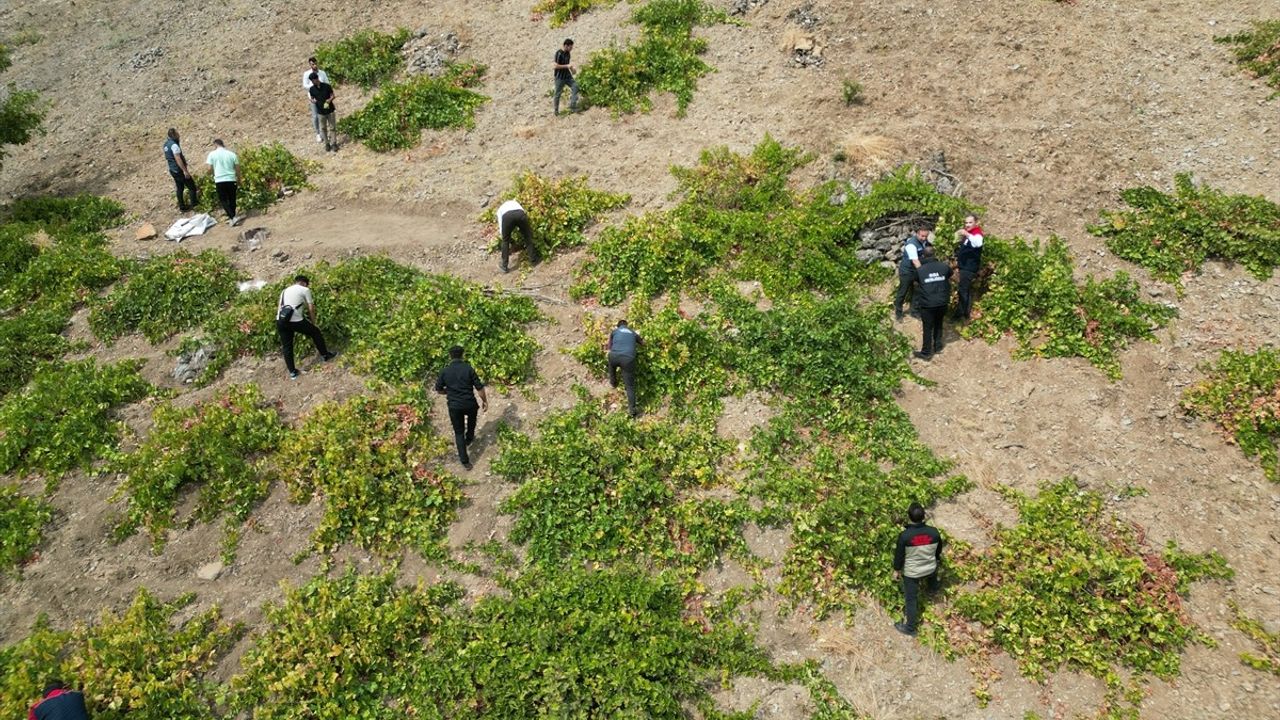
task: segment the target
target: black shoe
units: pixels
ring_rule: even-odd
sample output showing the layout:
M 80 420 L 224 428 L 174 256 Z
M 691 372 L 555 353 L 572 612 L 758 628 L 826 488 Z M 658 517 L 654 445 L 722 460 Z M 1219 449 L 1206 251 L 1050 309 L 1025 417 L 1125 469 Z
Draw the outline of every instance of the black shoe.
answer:
M 330 352 L 323 355 L 323 359 L 327 362 L 333 360 L 336 356 L 337 352 Z
M 897 631 L 905 635 L 914 637 L 916 634 L 916 630 L 908 627 L 905 623 L 899 622 L 895 622 L 894 627 Z
M 895 312 L 895 322 L 901 322 L 904 320 L 904 316 L 903 311 L 899 310 Z
M 938 343 L 935 347 L 933 354 L 935 355 L 939 354 L 943 351 L 945 346 L 941 343 Z
M 333 150 L 333 148 L 331 144 L 326 144 L 325 147 L 325 151 L 328 152 Z
M 509 271 L 509 267 L 505 265 L 500 265 L 500 271 L 505 274 L 510 272 Z
M 470 446 L 475 440 L 474 436 L 471 437 L 467 438 L 466 437 L 464 442 L 466 446 Z
M 927 361 L 931 359 L 932 354 L 919 351 L 914 351 L 913 356 L 919 359 Z
M 470 462 L 463 462 L 462 465 L 463 469 L 468 471 L 472 470 L 473 466 Z
M 289 372 L 289 377 L 291 380 L 296 379 L 298 378 L 300 374 L 297 370 L 294 370 Z

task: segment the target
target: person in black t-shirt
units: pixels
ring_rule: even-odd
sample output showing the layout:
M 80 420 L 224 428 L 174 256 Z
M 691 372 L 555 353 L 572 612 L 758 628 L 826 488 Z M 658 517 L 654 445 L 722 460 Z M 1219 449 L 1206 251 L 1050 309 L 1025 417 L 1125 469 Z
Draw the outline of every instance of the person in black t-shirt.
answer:
M 483 384 L 470 364 L 463 360 L 463 347 L 456 345 L 449 350 L 451 361 L 441 372 L 435 385 L 435 392 L 446 395 L 448 412 L 453 429 L 459 459 L 464 468 L 468 470 L 472 467 L 466 447 L 474 440 L 478 412 L 487 409 L 487 399 Z
M 312 84 L 308 91 L 315 105 L 317 115 L 319 119 L 319 129 L 324 142 L 326 151 L 338 151 L 336 124 L 336 116 L 334 103 L 335 95 L 332 85 L 321 81 L 318 73 L 313 72 L 309 77 Z
M 553 111 L 555 115 L 559 115 L 560 96 L 566 85 L 571 90 L 569 112 L 576 112 L 578 101 L 578 88 L 574 75 L 576 68 L 571 62 L 571 54 L 574 43 L 572 39 L 565 39 L 561 50 L 556 51 L 554 59 L 554 78 Z

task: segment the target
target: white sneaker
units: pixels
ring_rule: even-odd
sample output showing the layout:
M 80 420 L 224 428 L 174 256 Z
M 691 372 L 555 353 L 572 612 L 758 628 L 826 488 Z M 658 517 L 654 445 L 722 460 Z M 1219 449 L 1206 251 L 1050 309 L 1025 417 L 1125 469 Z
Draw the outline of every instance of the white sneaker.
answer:
M 235 216 L 228 222 L 232 226 L 238 226 L 243 222 L 243 218 L 239 216 Z
M 323 142 L 323 138 L 321 134 L 317 133 L 316 138 L 317 143 Z

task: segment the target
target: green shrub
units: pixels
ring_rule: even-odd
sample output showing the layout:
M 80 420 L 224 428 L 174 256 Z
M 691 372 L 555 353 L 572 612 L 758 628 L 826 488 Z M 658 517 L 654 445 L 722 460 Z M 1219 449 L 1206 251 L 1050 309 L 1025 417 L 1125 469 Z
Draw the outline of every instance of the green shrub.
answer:
M 226 256 L 215 250 L 206 250 L 196 256 L 180 251 L 143 262 L 131 272 L 106 296 L 95 301 L 89 319 L 90 327 L 99 338 L 110 343 L 125 333 L 139 331 L 152 343 L 160 342 L 176 332 L 197 326 L 237 295 L 237 282 L 243 275 Z
M 39 253 L 39 249 L 29 237 L 38 229 L 33 224 L 9 222 L 0 226 L 0 289 L 6 287 L 12 277 L 22 273 L 28 265 Z
M 560 27 L 570 21 L 575 20 L 582 14 L 593 8 L 600 7 L 608 7 L 616 4 L 617 0 L 541 0 L 532 7 L 532 13 L 550 15 L 549 23 L 552 28 Z
M 46 364 L 37 369 L 29 385 L 19 392 L 12 393 L 0 401 L 0 472 L 44 473 L 51 485 L 66 472 L 78 466 L 85 466 L 114 447 L 118 441 L 120 428 L 110 417 L 111 410 L 120 405 L 140 400 L 154 389 L 138 375 L 142 361 L 127 361 L 101 366 L 90 360 Z
M 629 202 L 630 196 L 591 189 L 588 185 L 586 176 L 571 176 L 556 180 L 543 177 L 529 170 L 515 176 L 511 188 L 501 194 L 495 203 L 481 215 L 480 221 L 496 228 L 496 210 L 501 203 L 511 199 L 517 199 L 528 213 L 537 245 L 543 257 L 549 257 L 559 250 L 579 246 L 586 241 L 584 231 L 604 212 L 621 207 Z
M 37 93 L 30 91 L 19 91 L 11 84 L 0 100 L 0 167 L 6 153 L 5 146 L 26 144 L 35 135 L 43 132 L 42 124 L 48 104 L 41 99 Z M 11 66 L 9 48 L 0 43 L 0 73 Z
M 1216 423 L 1232 437 L 1246 455 L 1259 458 L 1269 480 L 1280 482 L 1280 352 L 1272 348 L 1262 348 L 1255 352 L 1223 351 L 1216 364 L 1208 368 L 1208 377 L 1184 392 L 1181 404 L 1191 414 Z
M 41 499 L 24 496 L 14 484 L 0 485 L 0 571 L 5 571 L 19 566 L 33 554 L 41 539 L 42 530 L 52 517 L 52 508 Z
M 1229 604 L 1235 616 L 1232 626 L 1249 637 L 1261 654 L 1246 652 L 1239 654 L 1242 663 L 1252 668 L 1280 676 L 1280 634 L 1268 632 L 1261 622 L 1245 615 L 1235 600 L 1229 600 Z
M 350 570 L 335 579 L 319 576 L 300 588 L 286 589 L 283 601 L 266 606 L 267 627 L 244 657 L 241 673 L 231 679 L 230 711 L 249 713 L 258 720 L 303 720 L 390 719 L 411 716 L 406 700 L 416 676 L 443 671 L 424 662 L 428 647 L 422 640 L 432 637 L 447 620 L 445 612 L 456 603 L 462 592 L 451 584 L 412 588 L 398 586 L 394 573 L 364 577 Z M 446 658 L 444 669 L 467 661 L 465 656 Z
M 1018 507 L 1021 522 L 1014 527 L 997 527 L 994 545 L 976 555 L 976 573 L 983 578 L 982 585 L 955 598 L 955 609 L 968 619 L 982 623 L 988 641 L 1010 653 L 1024 675 L 1040 680 L 1063 666 L 1102 677 L 1113 675 L 1115 666 L 1168 679 L 1178 673 L 1181 650 L 1190 643 L 1207 641 L 1190 619 L 1178 593 L 1194 576 L 1182 578 L 1165 557 L 1145 546 L 1139 532 L 1108 514 L 1100 495 L 1078 489 L 1073 479 L 1058 482 L 1043 484 L 1035 499 L 1003 487 L 999 491 Z M 1219 558 L 1204 566 L 1220 577 L 1226 572 Z
M 125 220 L 126 212 L 121 204 L 108 198 L 83 194 L 69 197 L 44 196 L 19 199 L 9 209 L 8 222 L 23 223 L 40 226 L 51 234 L 76 233 L 95 233 L 119 226 Z
M 429 426 L 430 403 L 420 385 L 394 392 L 354 398 L 344 403 L 325 403 L 316 408 L 283 444 L 274 463 L 287 485 L 293 502 L 305 503 L 317 496 L 324 500 L 324 515 L 313 537 L 317 550 L 330 554 L 344 541 L 379 553 L 393 554 L 408 546 L 431 558 L 443 557 L 443 536 L 464 499 L 458 479 L 440 468 L 439 459 L 450 445 Z
M 378 152 L 414 147 L 419 143 L 422 129 L 473 128 L 475 110 L 489 100 L 472 89 L 480 84 L 486 68 L 478 65 L 452 65 L 447 73 L 439 77 L 419 75 L 403 81 L 383 85 L 377 95 L 359 110 L 338 120 L 338 129 Z
M 244 521 L 255 505 L 267 494 L 269 481 L 259 470 L 258 457 L 275 449 L 286 432 L 276 408 L 268 402 L 254 385 L 233 387 L 211 400 L 188 408 L 165 404 L 154 409 L 152 430 L 134 451 L 117 454 L 103 470 L 118 475 L 121 482 L 110 501 L 126 503 L 125 516 L 114 530 L 118 540 L 129 537 L 140 529 L 147 530 L 157 551 L 163 547 L 167 531 L 176 523 L 176 507 L 182 493 L 193 486 L 199 486 L 199 498 L 189 522 L 210 521 L 225 514 L 229 528 Z
M 522 327 L 541 318 L 533 301 L 520 295 L 499 294 L 449 276 L 429 275 L 382 257 L 363 257 L 332 265 L 324 263 L 305 270 L 316 298 L 320 326 L 333 346 L 347 346 L 346 359 L 362 372 L 370 372 L 390 383 L 431 381 L 448 360 L 448 348 L 455 344 L 463 345 L 472 364 L 487 383 L 514 384 L 531 376 L 538 344 Z M 228 310 L 217 314 L 205 325 L 204 340 L 221 348 L 216 361 L 200 380 L 207 383 L 238 355 L 252 353 L 261 356 L 279 351 L 274 320 L 278 294 L 289 281 L 282 281 L 255 292 L 241 293 Z
M 842 84 L 842 95 L 843 101 L 846 106 L 861 105 L 864 101 L 863 88 L 862 84 L 854 80 L 849 79 L 845 79 Z
M 237 212 L 264 209 L 273 204 L 280 198 L 285 187 L 296 189 L 312 187 L 308 181 L 308 175 L 319 165 L 313 161 L 305 160 L 294 155 L 277 140 L 271 144 L 246 148 L 237 153 L 240 162 L 241 178 L 237 188 Z M 197 207 L 201 212 L 210 212 L 219 205 L 212 173 L 195 175 L 200 201 Z
M 707 48 L 707 40 L 693 37 L 694 27 L 726 22 L 727 15 L 700 0 L 652 0 L 633 13 L 632 21 L 642 27 L 639 42 L 623 45 L 613 44 L 592 54 L 577 77 L 584 97 L 591 104 L 609 107 L 617 114 L 652 110 L 651 93 L 664 91 L 676 96 L 678 116 L 683 116 L 691 100 L 699 78 L 713 72 L 713 68 L 701 59 Z
M 205 720 L 213 716 L 217 684 L 210 678 L 212 672 L 242 634 L 241 627 L 224 623 L 217 607 L 176 623 L 175 618 L 195 597 L 187 594 L 171 603 L 162 603 L 144 589 L 139 589 L 131 605 L 119 616 L 105 610 L 95 625 L 80 625 L 69 633 L 53 631 L 42 617 L 28 637 L 0 651 L 0 713 L 8 717 L 23 717 L 49 678 L 59 678 L 83 692 L 90 715 L 97 720 Z
M 1280 19 L 1279 20 L 1253 21 L 1251 30 L 1227 36 L 1215 37 L 1214 42 L 1235 46 L 1230 49 L 1237 62 L 1247 73 L 1262 80 L 1269 86 L 1277 90 L 1268 99 L 1280 97 Z
M 1083 357 L 1115 379 L 1120 376 L 1119 353 L 1134 339 L 1154 339 L 1154 330 L 1167 324 L 1178 313 L 1174 307 L 1142 301 L 1137 284 L 1125 272 L 1101 281 L 1090 278 L 1082 285 L 1074 280 L 1075 261 L 1065 243 L 1054 236 L 1043 248 L 1037 240 L 1033 245 L 1015 237 L 1011 242 L 988 237 L 985 257 L 995 268 L 988 282 L 990 290 L 974 301 L 973 322 L 962 331 L 966 336 L 983 338 L 993 343 L 1006 334 L 1014 335 L 1019 345 L 1014 357 Z
M 0 317 L 0 398 L 24 386 L 42 363 L 59 359 L 72 348 L 72 343 L 62 335 L 72 313 L 65 305 L 36 303 L 15 314 Z
M 385 33 L 371 29 L 363 29 L 334 43 L 318 46 L 315 55 L 319 65 L 334 83 L 354 82 L 367 90 L 389 79 L 403 67 L 404 62 L 400 50 L 413 35 L 408 29 L 399 28 L 393 33 Z
M 130 263 L 118 258 L 111 253 L 105 238 L 96 234 L 67 234 L 57 236 L 53 244 L 42 249 L 18 275 L 8 278 L 0 295 L 0 306 L 10 306 L 36 302 L 67 306 L 84 301 L 92 292 L 108 286 L 117 280 Z
M 502 511 L 517 515 L 510 539 L 518 543 L 529 542 L 529 556 L 538 564 L 632 561 L 651 562 L 659 566 L 703 567 L 725 549 L 745 550 L 739 531 L 750 512 L 745 502 L 698 498 L 693 491 L 723 484 L 717 467 L 729 448 L 712 430 L 654 419 L 636 424 L 623 412 L 607 413 L 580 389 L 578 405 L 543 419 L 536 439 L 506 429 L 500 434 L 501 452 L 493 471 L 521 487 L 502 504 Z
M 1188 173 L 1176 175 L 1174 194 L 1166 194 L 1150 187 L 1133 188 L 1122 192 L 1122 198 L 1130 209 L 1118 211 L 1103 211 L 1100 224 L 1088 228 L 1093 234 L 1106 238 L 1108 248 L 1119 256 L 1147 268 L 1156 277 L 1174 284 L 1181 290 L 1181 274 L 1198 270 L 1207 257 L 1242 263 L 1257 279 L 1266 280 L 1280 263 L 1280 206 L 1260 196 L 1230 195 L 1209 187 L 1195 185 Z

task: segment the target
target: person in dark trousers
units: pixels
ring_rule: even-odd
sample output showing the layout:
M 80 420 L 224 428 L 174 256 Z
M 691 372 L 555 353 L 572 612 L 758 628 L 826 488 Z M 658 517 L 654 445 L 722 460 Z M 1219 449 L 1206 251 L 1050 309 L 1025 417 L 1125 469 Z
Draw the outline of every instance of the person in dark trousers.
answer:
M 902 254 L 898 270 L 899 281 L 894 300 L 895 320 L 903 321 L 903 306 L 916 281 L 916 271 L 921 265 L 920 255 L 926 247 L 932 246 L 929 240 L 930 229 L 926 226 L 920 226 L 913 235 L 908 236 L 904 241 Z M 918 315 L 918 309 L 913 296 L 911 306 L 911 312 L 913 316 Z
M 326 151 L 338 151 L 335 105 L 334 107 L 335 94 L 332 86 L 321 78 L 318 72 L 313 72 L 309 77 L 311 84 L 308 89 L 318 121 L 317 126 L 324 142 Z
M 920 312 L 923 326 L 922 349 L 914 353 L 915 357 L 927 360 L 943 349 L 943 322 L 950 299 L 950 280 L 953 270 L 949 264 L 935 258 L 933 246 L 927 246 L 921 256 L 923 263 L 916 271 L 919 287 L 913 300 L 913 304 Z
M 177 199 L 180 212 L 186 212 L 198 205 L 198 190 L 179 143 L 179 132 L 174 128 L 169 128 L 164 146 L 164 154 L 170 174 L 175 184 Z M 190 194 L 190 203 L 186 202 L 185 194 Z
M 572 39 L 565 39 L 561 50 L 556 51 L 553 64 L 554 74 L 553 113 L 558 116 L 561 93 L 567 85 L 570 89 L 570 101 L 569 112 L 576 112 L 578 101 L 578 88 L 574 75 L 577 69 L 571 62 L 571 54 L 574 43 Z
M 535 265 L 540 262 L 539 252 L 534 242 L 532 227 L 527 213 L 517 200 L 512 199 L 501 204 L 497 210 L 496 216 L 498 221 L 500 234 L 500 270 L 504 273 L 509 271 L 509 259 L 511 243 L 511 237 L 514 230 L 519 230 L 525 245 L 525 252 L 530 264 Z
M 301 333 L 310 338 L 325 361 L 330 361 L 335 357 L 335 353 L 329 351 L 322 334 L 316 325 L 316 309 L 314 299 L 309 287 L 309 278 L 305 275 L 296 275 L 294 283 L 282 290 L 278 300 L 276 327 L 281 342 L 283 355 L 290 379 L 296 379 L 299 375 L 294 360 L 294 338 L 296 333 Z
M 459 461 L 467 471 L 472 468 L 467 449 L 474 440 L 478 413 L 487 409 L 487 399 L 483 384 L 472 366 L 463 359 L 463 347 L 456 345 L 449 349 L 450 362 L 439 375 L 434 388 L 437 393 L 446 395 L 448 413 L 454 432 Z
M 929 593 L 936 591 L 938 586 L 938 572 L 942 562 L 943 541 L 937 529 L 924 524 L 925 512 L 921 504 L 913 503 L 908 510 L 909 522 L 898 538 L 894 556 L 895 579 L 900 579 L 903 585 L 905 622 L 895 622 L 894 628 L 907 635 L 915 635 L 918 627 L 919 615 L 918 604 L 919 586 L 923 580 Z
M 606 347 L 610 385 L 615 388 L 618 386 L 618 371 L 621 370 L 623 382 L 628 402 L 629 415 L 634 419 L 637 415 L 635 384 L 635 367 L 638 348 L 643 342 L 639 334 L 629 327 L 626 320 L 619 320 L 616 327 L 610 334 Z
M 237 226 L 243 221 L 236 213 L 238 185 L 242 178 L 240 163 L 237 155 L 225 147 L 222 139 L 214 139 L 214 149 L 207 157 L 206 162 L 212 169 L 217 194 L 221 205 L 228 218 L 230 225 Z
M 964 219 L 962 228 L 956 232 L 957 247 L 956 258 L 958 269 L 957 303 L 952 319 L 966 321 L 970 319 L 972 304 L 971 287 L 981 268 L 982 249 L 984 240 L 983 232 L 974 215 L 967 215 Z
M 41 699 L 30 708 L 27 720 L 88 720 L 88 715 L 83 694 L 77 691 L 67 689 L 63 682 L 55 680 L 48 683 L 45 688 Z

